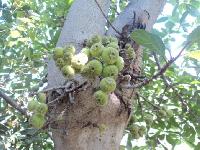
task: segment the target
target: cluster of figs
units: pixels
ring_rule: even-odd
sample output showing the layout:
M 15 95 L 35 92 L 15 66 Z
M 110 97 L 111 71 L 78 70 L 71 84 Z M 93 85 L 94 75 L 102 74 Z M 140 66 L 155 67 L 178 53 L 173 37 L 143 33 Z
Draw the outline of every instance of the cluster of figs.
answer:
M 29 123 L 34 127 L 39 129 L 42 128 L 45 123 L 46 119 L 45 121 L 45 116 L 48 110 L 48 107 L 46 103 L 46 94 L 42 93 L 39 93 L 38 96 L 38 100 L 34 100 L 34 99 L 28 102 L 28 109 L 31 113 L 31 115 L 29 119 Z
M 69 78 L 73 78 L 73 76 L 77 73 L 81 74 L 89 78 L 94 78 L 99 77 L 101 80 L 99 84 L 99 88 L 94 94 L 96 101 L 97 105 L 103 106 L 107 104 L 108 100 L 108 95 L 115 90 L 116 86 L 116 80 L 120 71 L 122 71 L 124 67 L 124 60 L 119 54 L 120 49 L 118 45 L 118 39 L 114 37 L 110 36 L 103 36 L 95 35 L 86 41 L 86 46 L 82 49 L 80 53 L 75 54 L 75 47 L 72 45 L 67 45 L 64 47 L 58 47 L 54 49 L 53 53 L 53 57 L 55 61 L 57 66 L 61 71 L 65 77 Z M 130 45 L 126 45 L 126 48 L 130 57 L 134 58 L 134 51 Z

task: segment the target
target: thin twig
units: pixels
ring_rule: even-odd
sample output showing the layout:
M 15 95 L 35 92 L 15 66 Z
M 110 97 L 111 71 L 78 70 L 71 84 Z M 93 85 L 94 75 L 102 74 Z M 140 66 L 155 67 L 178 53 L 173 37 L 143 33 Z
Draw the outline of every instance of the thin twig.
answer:
M 21 108 L 16 102 L 15 100 L 5 94 L 0 90 L 0 97 L 2 97 L 6 102 L 7 103 L 17 110 L 22 114 L 26 116 L 27 118 L 28 116 L 27 111 L 26 110 Z
M 84 82 L 83 83 L 79 85 L 68 89 L 66 88 L 64 91 L 64 93 L 55 99 L 49 102 L 48 105 L 60 100 L 61 99 L 67 95 L 67 94 L 77 90 L 81 88 L 83 86 L 88 84 L 88 82 L 86 81 Z M 54 89 L 53 89 L 51 90 L 56 90 Z M 67 87 L 67 86 L 66 85 L 66 87 Z M 71 100 L 72 100 L 72 99 L 71 98 Z
M 160 69 L 161 71 L 161 67 L 159 61 L 155 52 L 153 52 L 153 55 L 157 65 L 159 71 Z M 167 88 L 169 85 L 169 84 L 167 80 L 163 74 L 161 74 L 161 78 L 162 78 Z
M 137 93 L 137 95 L 143 99 L 143 100 L 151 105 L 157 109 L 160 109 L 160 107 L 155 105 L 149 101 L 143 96 Z
M 103 11 L 101 7 L 97 1 L 98 0 L 95 0 L 96 3 L 102 14 L 108 23 L 113 29 L 114 31 L 120 35 L 122 34 L 112 25 L 112 24 L 107 17 Z

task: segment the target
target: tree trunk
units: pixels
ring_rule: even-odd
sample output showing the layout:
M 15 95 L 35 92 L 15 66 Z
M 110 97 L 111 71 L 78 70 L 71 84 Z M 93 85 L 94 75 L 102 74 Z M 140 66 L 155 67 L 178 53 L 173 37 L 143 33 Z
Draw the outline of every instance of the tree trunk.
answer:
M 113 93 L 109 95 L 109 100 L 108 105 L 101 107 L 96 106 L 95 101 L 93 97 L 94 89 L 97 85 L 99 81 L 97 80 L 90 81 L 79 75 L 76 75 L 73 81 L 68 80 L 68 83 L 76 81 L 76 84 L 81 85 L 86 82 L 88 86 L 83 88 L 85 90 L 74 91 L 65 97 L 49 106 L 49 111 L 50 129 L 51 129 L 56 150 L 118 150 L 123 133 L 128 121 L 130 113 L 130 109 L 126 106 L 131 103 L 131 100 L 134 95 L 132 90 L 123 89 L 120 96 L 126 100 L 124 105 L 121 101 L 117 94 Z M 57 46 L 62 46 L 70 43 L 76 45 L 78 53 L 82 46 L 81 44 L 85 39 L 89 38 L 93 35 L 98 34 L 102 35 L 105 34 L 105 30 L 106 20 L 99 9 L 95 0 L 75 0 L 70 9 L 60 36 Z M 142 0 L 136 0 L 131 2 L 123 12 L 116 19 L 113 24 L 120 33 L 124 25 L 133 23 L 133 10 L 136 12 L 137 20 L 147 24 L 147 29 L 150 30 L 155 22 L 156 19 L 160 13 L 165 3 L 165 0 Z M 64 84 L 66 80 L 55 65 L 54 60 L 49 60 L 48 69 L 48 85 L 47 89 L 55 87 L 56 88 Z M 137 57 L 133 68 L 136 73 L 140 73 L 140 68 L 142 61 L 142 49 L 138 48 L 136 51 Z M 102 9 L 105 14 L 108 14 L 110 0 L 97 0 Z M 52 101 L 56 98 L 54 92 L 48 92 L 48 101 Z M 114 30 L 110 27 L 107 33 L 109 35 L 117 35 Z M 75 103 L 73 104 L 69 102 L 69 97 L 74 94 Z M 146 19 L 148 17 L 144 10 L 145 10 L 150 14 L 150 19 Z

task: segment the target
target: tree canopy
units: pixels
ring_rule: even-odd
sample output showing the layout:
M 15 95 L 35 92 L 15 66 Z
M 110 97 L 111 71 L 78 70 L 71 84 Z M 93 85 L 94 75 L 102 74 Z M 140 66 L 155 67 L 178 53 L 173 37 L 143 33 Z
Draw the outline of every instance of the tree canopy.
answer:
M 143 30 L 137 30 L 131 33 L 131 38 L 137 43 L 144 47 L 143 60 L 143 71 L 140 77 L 144 84 L 140 88 L 133 105 L 133 113 L 130 121 L 124 133 L 124 138 L 121 148 L 130 150 L 137 149 L 146 149 L 150 148 L 171 149 L 182 143 L 187 143 L 191 148 L 196 150 L 200 149 L 200 144 L 199 140 L 200 132 L 200 51 L 200 2 L 197 0 L 168 0 L 163 13 L 159 17 L 154 27 L 150 33 Z M 47 64 L 46 60 L 52 53 L 55 47 L 68 11 L 74 0 L 34 0 L 30 1 L 24 0 L 10 0 L 4 1 L 0 0 L 0 92 L 10 97 L 24 109 L 26 109 L 28 101 L 32 99 L 38 99 L 37 94 L 46 86 Z M 8 104 L 4 97 L 0 93 L 0 149 L 53 149 L 54 145 L 50 133 L 46 130 L 32 128 L 28 122 L 28 118 L 20 113 Z M 117 16 L 128 4 L 128 0 L 112 0 L 108 19 L 112 22 Z M 145 127 L 144 135 L 138 137 L 134 130 L 138 127 Z

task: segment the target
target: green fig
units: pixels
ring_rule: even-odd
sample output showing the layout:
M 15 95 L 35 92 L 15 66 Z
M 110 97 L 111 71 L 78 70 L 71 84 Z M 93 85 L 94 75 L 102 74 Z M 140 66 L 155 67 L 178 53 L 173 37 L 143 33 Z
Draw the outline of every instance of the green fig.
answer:
M 62 68 L 65 64 L 64 60 L 62 58 L 58 58 L 56 61 L 56 65 L 60 68 Z
M 122 57 L 118 57 L 117 62 L 116 60 L 115 64 L 117 67 L 119 72 L 123 70 L 124 66 L 124 59 Z
M 61 69 L 64 75 L 68 77 L 73 77 L 75 73 L 74 69 L 70 66 L 68 65 L 66 65 Z
M 32 100 L 28 102 L 28 110 L 34 112 L 36 109 L 38 105 L 38 102 L 34 100 Z
M 39 93 L 38 95 L 38 99 L 40 103 L 46 103 L 46 94 L 44 93 Z
M 111 47 L 115 49 L 119 50 L 119 48 L 118 43 L 112 42 L 113 43 L 109 43 L 107 46 L 107 47 Z
M 141 138 L 143 136 L 146 131 L 146 127 L 144 126 L 140 126 L 138 132 L 138 133 L 140 136 Z
M 174 115 L 172 110 L 166 110 L 167 116 L 169 118 L 173 117 L 173 115 Z
M 110 36 L 108 37 L 111 44 L 112 43 L 117 43 L 118 45 L 118 39 L 114 37 Z
M 101 36 L 97 35 L 95 35 L 90 38 L 92 39 L 87 40 L 86 45 L 87 47 L 91 48 L 92 45 L 96 43 L 101 43 Z
M 100 88 L 103 92 L 108 93 L 113 92 L 115 90 L 116 86 L 116 81 L 111 77 L 105 77 L 107 78 L 103 78 L 100 82 Z
M 126 53 L 129 59 L 135 59 L 136 56 L 135 53 L 134 49 L 131 47 L 127 49 L 126 48 Z
M 90 50 L 90 49 L 86 47 L 82 49 L 81 52 L 82 53 L 86 54 L 89 59 L 91 57 Z
M 90 49 L 90 53 L 92 57 L 97 57 L 101 56 L 102 52 L 102 51 L 104 47 L 101 43 L 95 43 L 95 45 L 94 43 Z
M 128 43 L 125 45 L 125 49 L 131 48 L 132 47 L 130 43 Z
M 102 43 L 105 47 L 106 46 L 110 43 L 109 37 L 107 36 L 103 36 L 102 39 Z
M 158 117 L 163 118 L 165 118 L 167 115 L 166 111 L 161 109 L 158 111 Z
M 136 122 L 137 120 L 136 116 L 132 115 L 130 119 L 129 124 L 132 124 Z
M 138 134 L 139 128 L 140 127 L 136 124 L 133 124 L 130 128 L 130 132 L 133 138 L 135 139 L 139 139 L 140 137 L 139 132 Z
M 93 77 L 100 76 L 102 72 L 102 67 L 103 69 L 102 64 L 100 61 L 96 60 L 92 60 L 88 62 L 83 68 L 81 72 L 82 74 L 89 77 Z
M 149 114 L 146 114 L 144 117 L 144 119 L 147 125 L 151 126 L 153 122 L 153 116 Z
M 57 47 L 58 48 L 54 48 L 53 55 L 55 60 L 59 58 L 62 58 L 64 54 L 64 52 L 63 48 Z
M 37 114 L 33 114 L 30 118 L 29 121 L 32 126 L 38 129 L 42 128 L 45 122 L 45 119 L 43 115 L 39 114 L 35 113 Z
M 69 52 L 65 52 L 63 58 L 65 65 L 70 65 L 71 63 L 72 57 L 73 59 L 73 54 Z
M 97 90 L 94 94 L 94 95 L 97 105 L 101 106 L 105 106 L 107 104 L 108 100 L 108 95 L 102 91 L 100 89 L 98 92 Z
M 118 68 L 114 65 L 107 65 L 109 66 L 105 66 L 103 69 L 103 71 L 102 76 L 105 77 L 110 77 L 117 78 L 118 74 Z
M 38 107 L 37 105 L 36 111 L 38 114 L 45 115 L 47 113 L 48 109 L 48 108 L 47 104 L 43 103 L 39 103 Z
M 114 64 L 117 60 L 119 56 L 119 54 L 118 50 L 115 49 L 111 47 L 107 47 L 106 49 L 105 47 L 102 53 L 102 61 L 103 59 L 104 63 L 109 64 Z
M 72 45 L 66 45 L 64 48 L 64 53 L 70 53 L 74 55 L 76 50 L 74 46 Z
M 98 43 L 100 43 L 102 39 L 100 35 L 94 35 L 94 37 L 93 35 L 91 39 L 93 44 Z

